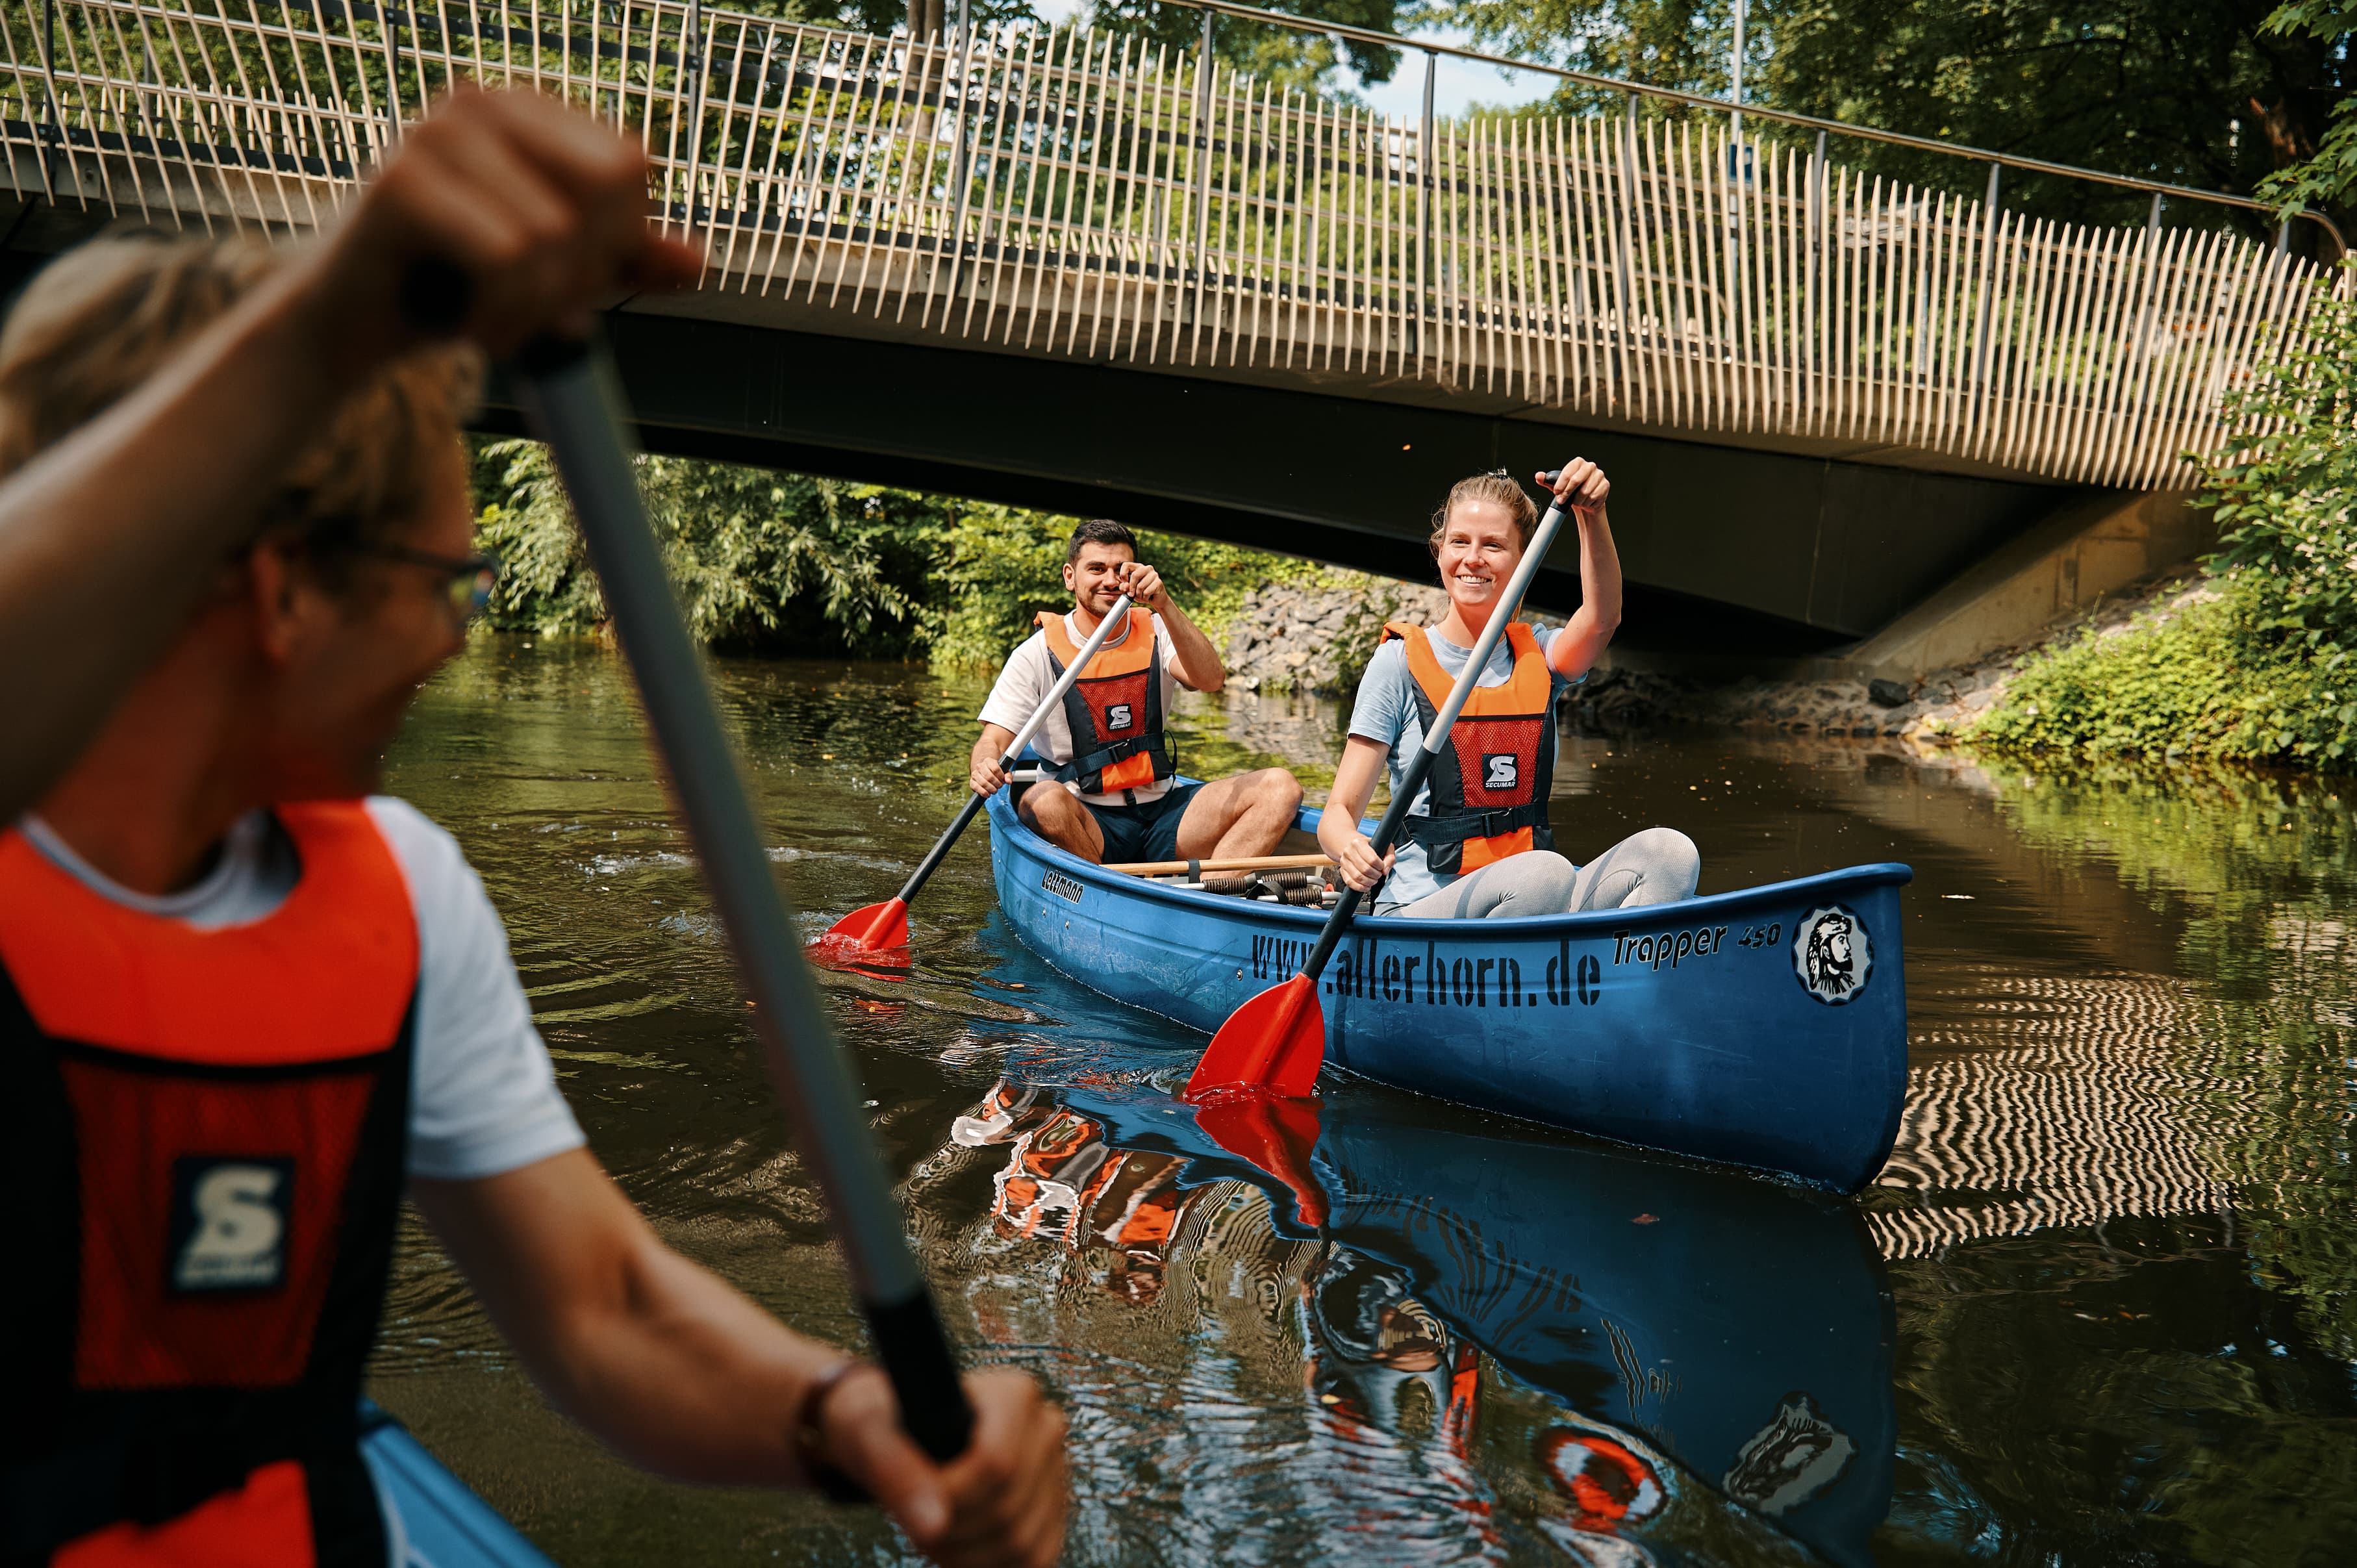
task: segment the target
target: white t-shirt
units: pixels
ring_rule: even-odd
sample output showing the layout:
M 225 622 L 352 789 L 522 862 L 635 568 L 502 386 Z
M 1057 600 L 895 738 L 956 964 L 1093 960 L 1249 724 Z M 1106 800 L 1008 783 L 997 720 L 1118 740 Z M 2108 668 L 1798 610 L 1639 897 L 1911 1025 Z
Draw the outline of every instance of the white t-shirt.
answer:
M 562 1094 L 511 957 L 504 926 L 454 839 L 404 801 L 373 796 L 366 803 L 404 876 L 418 925 L 420 961 L 407 1165 L 411 1176 L 463 1181 L 494 1176 L 582 1145 L 586 1140 Z M 294 890 L 300 865 L 291 842 L 268 813 L 255 811 L 231 829 L 217 862 L 199 884 L 175 894 L 148 897 L 119 886 L 86 862 L 38 818 L 28 815 L 19 824 L 31 844 L 94 892 L 125 907 L 210 929 L 251 922 L 269 915 Z
M 979 721 L 1018 733 L 1055 682 L 1044 627 L 1036 631 L 1010 655 L 978 716 Z M 1059 767 L 1070 761 L 1074 752 L 1070 724 L 1060 701 L 1048 715 L 1031 746 Z M 1176 645 L 1159 616 L 1152 618 L 1162 669 L 1161 703 L 1167 724 L 1178 687 Z M 1064 785 L 1087 803 L 1110 807 L 1150 801 L 1166 793 L 1172 781 L 1165 779 L 1112 794 L 1082 794 L 1072 782 Z M 1076 649 L 1087 640 L 1070 612 L 1063 617 L 1064 633 Z M 1125 628 L 1104 644 L 1107 649 L 1121 646 L 1132 633 Z

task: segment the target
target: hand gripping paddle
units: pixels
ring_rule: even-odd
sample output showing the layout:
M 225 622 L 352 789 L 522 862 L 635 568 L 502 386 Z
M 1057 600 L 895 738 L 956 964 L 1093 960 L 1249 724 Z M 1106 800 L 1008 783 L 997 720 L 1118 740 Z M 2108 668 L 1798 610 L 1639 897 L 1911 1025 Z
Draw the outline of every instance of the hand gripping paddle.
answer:
M 1213 1036 L 1181 1097 L 1198 1104 L 1240 1095 L 1268 1095 L 1297 1099 L 1309 1094 L 1322 1067 L 1327 1032 L 1315 985 L 1364 895 L 1346 886 L 1299 974 L 1260 993 L 1239 1007 Z M 1371 844 L 1378 858 L 1393 847 L 1443 745 L 1560 528 L 1565 508 L 1559 497 L 1549 506 L 1424 743 L 1409 761 Z
M 971 791 L 965 804 L 892 899 L 856 909 L 839 920 L 810 946 L 813 956 L 823 962 L 905 947 L 909 940 L 908 907 L 984 805 L 987 797 Z M 1017 758 L 1103 646 L 1116 624 L 1126 625 L 1132 601 L 1125 593 L 1112 607 L 1002 755 L 999 767 L 1011 773 Z
M 748 989 L 774 1088 L 802 1154 L 816 1174 L 878 1358 L 892 1381 L 905 1431 L 935 1461 L 952 1459 L 966 1448 L 974 1419 L 932 1299 L 909 1248 L 887 1168 L 869 1137 L 858 1091 L 799 951 L 792 916 L 773 878 L 747 790 L 644 514 L 622 431 L 619 396 L 599 355 L 584 342 L 530 345 L 516 364 L 522 397 L 535 433 L 548 444 L 571 498 L 681 810 Z

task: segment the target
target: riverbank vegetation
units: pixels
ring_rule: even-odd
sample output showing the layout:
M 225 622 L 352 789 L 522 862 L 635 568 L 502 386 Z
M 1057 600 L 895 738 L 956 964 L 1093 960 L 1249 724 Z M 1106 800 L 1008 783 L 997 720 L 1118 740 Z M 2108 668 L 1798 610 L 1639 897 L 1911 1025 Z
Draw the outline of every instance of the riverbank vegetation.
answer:
M 1036 611 L 1070 606 L 1060 575 L 1071 518 L 715 462 L 647 456 L 637 460 L 651 517 L 697 637 L 715 646 L 765 653 L 920 659 L 960 667 L 994 668 L 1030 629 Z M 530 441 L 487 443 L 477 449 L 478 541 L 504 564 L 489 612 L 494 627 L 547 636 L 596 633 L 605 621 L 604 604 L 545 448 Z M 1250 590 L 1262 584 L 1317 575 L 1318 567 L 1297 558 L 1141 529 L 1142 554 L 1161 571 L 1180 604 L 1218 642 Z
M 2357 770 L 2357 302 L 2319 296 L 2309 318 L 2309 346 L 2267 353 L 2253 383 L 2229 395 L 2230 448 L 2206 460 L 2201 504 L 2214 508 L 2222 543 L 2197 590 L 2178 596 L 2120 629 L 2068 639 L 2025 660 L 1970 738 L 2001 747 L 2091 757 L 2128 754 L 2192 756 Z

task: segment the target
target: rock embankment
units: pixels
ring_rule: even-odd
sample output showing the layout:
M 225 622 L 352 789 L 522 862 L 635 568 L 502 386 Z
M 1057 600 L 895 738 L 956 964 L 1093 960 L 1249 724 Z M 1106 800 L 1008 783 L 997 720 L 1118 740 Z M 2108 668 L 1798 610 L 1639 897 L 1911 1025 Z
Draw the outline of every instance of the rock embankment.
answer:
M 1893 737 L 1938 745 L 1957 736 L 1999 702 L 2015 670 L 2035 651 L 2083 637 L 2115 637 L 2148 611 L 2169 616 L 2209 593 L 2196 569 L 2188 567 L 2132 586 L 2084 611 L 2054 622 L 2029 639 L 1910 682 L 1846 679 L 1781 679 L 1674 673 L 1609 660 L 1567 699 L 1573 717 L 1602 727 L 1664 719 L 1846 738 Z M 1263 585 L 1248 596 L 1229 624 L 1226 652 L 1230 689 L 1247 692 L 1351 694 L 1385 620 L 1433 625 L 1448 612 L 1446 596 L 1439 587 L 1336 570 L 1310 579 Z M 1558 626 L 1561 619 L 1536 614 L 1526 618 Z
M 1250 593 L 1230 621 L 1224 655 L 1230 689 L 1248 692 L 1351 693 L 1374 650 L 1383 623 L 1393 620 L 1429 626 L 1446 617 L 1447 595 L 1436 585 L 1420 585 L 1334 569 L 1309 580 L 1265 584 Z M 1561 624 L 1560 618 L 1531 613 L 1522 618 L 1550 626 Z
M 2054 622 L 2023 643 L 1992 650 L 1971 664 L 1937 671 L 1911 682 L 1840 679 L 1791 680 L 1757 679 L 1713 680 L 1621 667 L 1598 671 L 1575 695 L 1581 719 L 1602 725 L 1667 719 L 1859 738 L 1880 736 L 1942 745 L 1957 737 L 2000 701 L 2014 672 L 2032 654 L 2061 643 L 2115 636 L 2148 611 L 2169 616 L 2210 594 L 2194 568 L 2184 568 L 2131 586 L 2084 611 Z

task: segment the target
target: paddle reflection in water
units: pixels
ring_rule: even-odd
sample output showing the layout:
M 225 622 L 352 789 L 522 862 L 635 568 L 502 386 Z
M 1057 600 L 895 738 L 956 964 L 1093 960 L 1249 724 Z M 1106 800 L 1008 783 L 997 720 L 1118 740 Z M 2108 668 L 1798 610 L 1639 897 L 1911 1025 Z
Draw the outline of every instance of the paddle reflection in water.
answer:
M 1584 1563 L 1870 1561 L 1867 1542 L 1889 1506 L 1895 1431 L 1891 1390 L 1892 1312 L 1878 1259 L 1855 1210 L 1837 1200 L 1662 1160 L 1531 1134 L 1433 1127 L 1390 1100 L 1330 1108 L 1309 1161 L 1327 1223 L 1307 1227 L 1296 1183 L 1232 1155 L 1156 1089 L 1116 1082 L 1051 1089 L 1004 1079 L 952 1125 L 950 1148 L 997 1155 L 985 1246 L 1054 1246 L 1082 1283 L 1136 1306 L 1155 1303 L 1174 1273 L 1221 1282 L 1302 1359 L 1306 1436 L 1272 1456 L 1329 1529 L 1385 1561 L 1504 1557 L 1534 1534 Z

